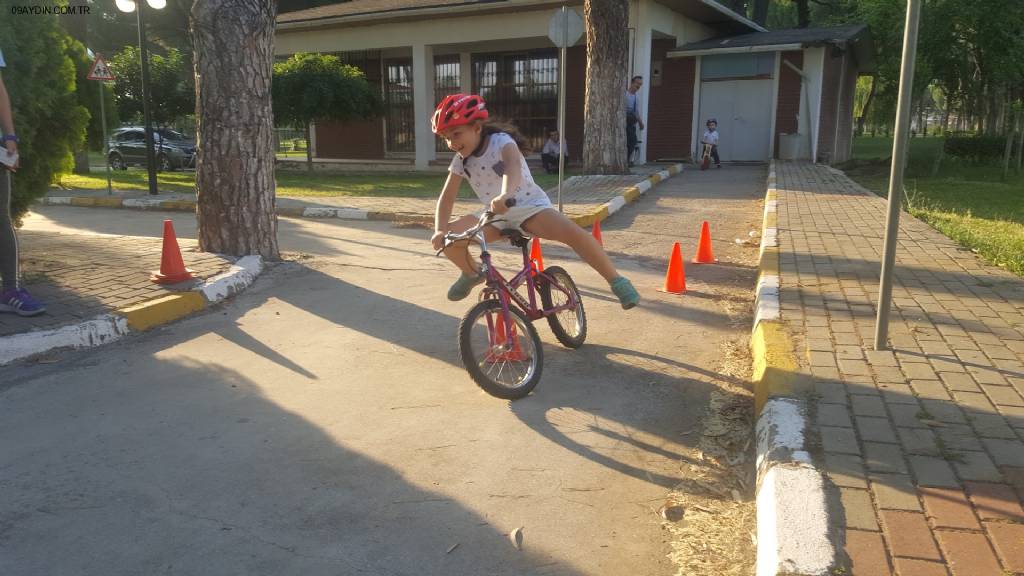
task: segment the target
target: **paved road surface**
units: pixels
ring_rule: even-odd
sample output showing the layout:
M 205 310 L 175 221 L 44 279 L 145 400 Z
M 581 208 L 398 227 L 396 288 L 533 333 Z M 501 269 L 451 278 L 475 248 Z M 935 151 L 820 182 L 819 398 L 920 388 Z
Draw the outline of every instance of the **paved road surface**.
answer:
M 746 335 L 756 251 L 731 242 L 759 224 L 763 166 L 708 173 L 689 172 L 671 180 L 605 224 L 605 244 L 646 298 L 641 308 L 623 313 L 600 278 L 564 250 L 546 247 L 545 262 L 565 264 L 583 290 L 590 323 L 589 340 L 578 352 L 561 349 L 545 325 L 538 327 L 546 344 L 544 378 L 532 397 L 510 404 L 479 392 L 459 365 L 454 331 L 468 304 L 443 299 L 454 271 L 427 251 L 425 229 L 396 229 L 387 224 L 282 219 L 281 247 L 301 257 L 275 267 L 242 296 L 227 305 L 146 335 L 93 351 L 60 354 L 58 362 L 11 366 L 0 370 L 0 574 L 134 574 L 603 575 L 673 575 L 657 507 L 680 478 L 680 463 L 697 458 L 692 434 L 719 376 L 722 345 Z M 29 229 L 141 235 L 157 233 L 163 214 L 50 206 L 27 219 Z M 682 297 L 658 293 L 672 240 L 683 240 L 685 255 L 692 256 L 700 219 L 712 219 L 720 266 L 688 266 L 690 294 Z M 174 213 L 179 236 L 194 237 L 194 224 Z M 513 548 L 506 534 L 523 528 L 523 550 Z

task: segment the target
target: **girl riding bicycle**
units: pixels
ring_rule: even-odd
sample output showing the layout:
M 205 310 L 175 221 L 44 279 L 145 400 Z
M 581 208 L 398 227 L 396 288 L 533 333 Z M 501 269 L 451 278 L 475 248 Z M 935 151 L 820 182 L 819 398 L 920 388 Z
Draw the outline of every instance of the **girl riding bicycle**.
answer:
M 433 132 L 445 138 L 448 146 L 455 154 L 449 167 L 449 175 L 438 200 L 435 216 L 435 232 L 431 241 L 435 250 L 443 249 L 445 234 L 449 232 L 461 233 L 477 223 L 479 216 L 467 215 L 450 222 L 452 209 L 464 177 L 486 207 L 496 215 L 492 225 L 485 227 L 485 238 L 490 241 L 500 237 L 502 229 L 515 229 L 525 234 L 566 244 L 606 280 L 625 310 L 638 305 L 640 297 L 630 281 L 619 274 L 597 240 L 554 208 L 543 189 L 535 183 L 522 152 L 526 142 L 514 127 L 490 120 L 483 98 L 476 95 L 455 94 L 445 97 L 438 106 L 432 119 Z M 456 301 L 466 298 L 474 287 L 484 282 L 485 278 L 469 256 L 468 241 L 447 246 L 443 253 L 463 272 L 448 291 L 448 299 Z M 514 207 L 506 207 L 506 200 L 515 199 Z

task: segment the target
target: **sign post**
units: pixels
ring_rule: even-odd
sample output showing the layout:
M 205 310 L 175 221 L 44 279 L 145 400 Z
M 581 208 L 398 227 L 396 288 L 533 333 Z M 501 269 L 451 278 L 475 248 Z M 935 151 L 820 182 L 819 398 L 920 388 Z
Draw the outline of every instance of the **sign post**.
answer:
M 101 55 L 97 54 L 94 62 L 86 79 L 98 81 L 101 113 L 101 121 L 103 133 L 103 143 L 104 159 L 106 167 L 108 190 L 108 195 L 112 195 L 111 172 L 109 158 L 109 141 L 107 133 L 107 127 L 105 115 L 105 94 L 103 82 L 116 80 Z
M 565 139 L 565 112 L 566 70 L 567 47 L 576 43 L 582 35 L 584 30 L 583 20 L 576 11 L 564 6 L 555 12 L 549 22 L 549 37 L 556 47 L 560 48 L 560 75 L 558 92 L 559 100 L 558 104 L 559 164 L 559 170 L 557 191 L 558 209 L 563 213 L 562 190 L 562 183 L 564 178 L 565 162 L 565 152 L 568 147 L 564 145 Z
M 895 129 L 889 186 L 888 207 L 878 301 L 874 346 L 875 350 L 888 350 L 888 329 L 892 295 L 894 269 L 900 214 L 903 197 L 903 179 L 910 122 L 910 113 L 921 0 L 909 0 L 907 6 Z

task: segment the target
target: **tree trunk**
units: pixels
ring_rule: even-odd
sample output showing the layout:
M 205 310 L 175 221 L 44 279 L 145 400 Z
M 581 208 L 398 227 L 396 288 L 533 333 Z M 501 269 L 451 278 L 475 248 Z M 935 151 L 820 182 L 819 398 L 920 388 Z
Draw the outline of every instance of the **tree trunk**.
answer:
M 766 25 L 770 1 L 768 0 L 754 0 L 752 15 L 754 21 L 762 26 Z
M 273 127 L 271 92 L 276 0 L 196 0 L 191 11 L 190 23 L 194 45 L 194 67 L 196 76 L 198 153 L 196 176 L 199 243 L 201 250 L 238 256 L 256 254 L 272 260 L 279 257 L 276 233 Z
M 872 75 L 871 86 L 860 116 L 858 119 L 858 135 L 863 135 L 864 125 L 871 106 L 876 89 L 877 83 L 877 77 Z M 872 136 L 874 136 L 874 128 L 872 128 Z
M 90 174 L 90 167 L 88 150 L 76 151 L 73 156 L 74 161 L 73 174 Z
M 310 135 L 310 123 L 306 122 L 304 126 L 305 127 L 304 134 L 305 132 L 306 147 L 307 169 L 309 173 L 313 173 L 312 150 Z
M 585 0 L 584 9 L 585 14 L 587 58 L 585 103 L 584 173 L 589 174 L 628 174 L 626 143 L 626 125 L 624 105 L 625 92 L 628 80 L 628 32 L 627 25 L 629 13 L 627 0 Z
M 1016 123 L 1013 117 L 1011 116 L 1006 129 L 1006 142 L 1004 150 L 1002 177 L 1004 181 L 1007 177 L 1009 172 L 1013 143 L 1015 139 L 1015 131 Z
M 809 0 L 794 0 L 797 7 L 798 28 L 807 28 L 810 24 L 810 11 Z
M 1024 108 L 1019 108 L 1017 112 L 1018 116 L 1017 121 L 1017 132 L 1018 134 L 1016 156 L 1016 170 L 1019 174 L 1022 168 L 1022 160 L 1024 160 Z

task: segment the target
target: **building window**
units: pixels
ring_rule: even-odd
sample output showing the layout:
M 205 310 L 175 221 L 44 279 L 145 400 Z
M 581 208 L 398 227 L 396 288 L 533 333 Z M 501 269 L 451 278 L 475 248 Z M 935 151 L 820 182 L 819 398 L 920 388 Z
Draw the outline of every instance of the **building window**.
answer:
M 706 81 L 742 79 L 761 79 L 772 78 L 775 65 L 775 52 L 762 52 L 760 53 L 712 55 L 703 56 L 701 60 L 701 80 Z
M 385 85 L 384 96 L 386 108 L 385 120 L 386 124 L 386 152 L 415 153 L 415 124 L 413 86 L 412 60 L 408 58 L 402 59 L 388 59 L 384 61 L 385 75 Z
M 459 54 L 435 56 L 434 101 L 435 105 L 448 95 L 459 93 L 461 89 L 461 69 L 460 58 Z M 447 152 L 448 148 L 444 140 L 439 137 L 435 137 L 436 147 L 437 152 Z
M 472 72 L 473 90 L 484 98 L 491 113 L 518 126 L 533 150 L 538 151 L 542 148 L 548 132 L 557 127 L 558 53 L 552 49 L 527 53 L 474 55 Z

